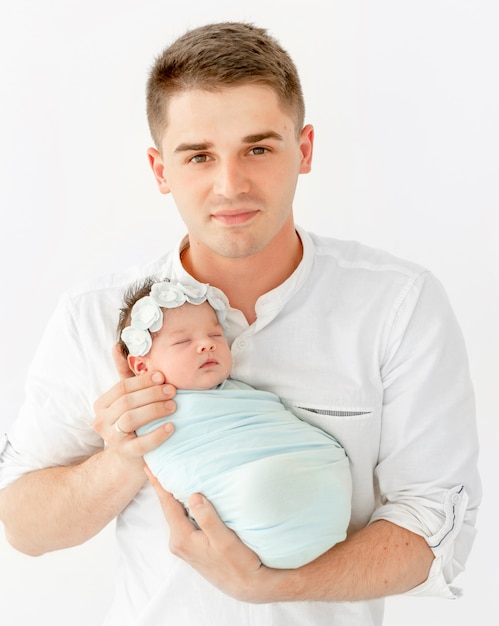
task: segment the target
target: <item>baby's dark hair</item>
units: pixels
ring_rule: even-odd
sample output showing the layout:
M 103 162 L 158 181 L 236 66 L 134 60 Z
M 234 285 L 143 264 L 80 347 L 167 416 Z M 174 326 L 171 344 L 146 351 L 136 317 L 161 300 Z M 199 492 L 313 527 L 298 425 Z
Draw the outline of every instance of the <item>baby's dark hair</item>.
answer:
M 135 283 L 128 287 L 124 294 L 122 307 L 120 309 L 119 319 L 117 329 L 117 338 L 118 344 L 124 357 L 127 358 L 129 354 L 128 348 L 121 338 L 121 334 L 124 328 L 130 325 L 131 319 L 131 312 L 135 303 L 142 298 L 149 295 L 153 284 L 160 280 L 167 281 L 170 279 L 160 279 L 154 276 L 151 276 Z

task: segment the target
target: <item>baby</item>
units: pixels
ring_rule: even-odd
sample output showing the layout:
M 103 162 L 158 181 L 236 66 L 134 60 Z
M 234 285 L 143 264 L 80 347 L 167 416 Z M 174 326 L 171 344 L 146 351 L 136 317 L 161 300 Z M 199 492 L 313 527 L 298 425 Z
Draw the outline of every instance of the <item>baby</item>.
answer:
M 177 409 L 173 416 L 155 421 L 138 429 L 136 434 L 144 434 L 170 420 L 175 426 L 175 433 L 168 441 L 145 455 L 145 460 L 162 485 L 186 506 L 191 493 L 200 492 L 212 502 L 221 518 L 260 558 L 263 564 L 277 568 L 296 568 L 312 560 L 345 538 L 350 516 L 351 486 L 349 463 L 344 450 L 331 435 L 303 421 L 286 409 L 275 394 L 258 390 L 230 378 L 232 356 L 222 327 L 229 304 L 222 291 L 204 284 L 188 285 L 148 279 L 145 283 L 127 292 L 120 317 L 119 332 L 122 349 L 132 371 L 137 375 L 150 371 L 161 371 L 167 381 L 177 388 Z

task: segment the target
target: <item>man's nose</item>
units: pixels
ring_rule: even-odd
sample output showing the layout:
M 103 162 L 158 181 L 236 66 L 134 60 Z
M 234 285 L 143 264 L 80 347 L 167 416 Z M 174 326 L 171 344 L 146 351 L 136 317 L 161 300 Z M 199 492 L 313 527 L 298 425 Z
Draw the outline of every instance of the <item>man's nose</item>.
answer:
M 243 166 L 238 159 L 226 159 L 228 160 L 218 162 L 213 187 L 214 192 L 218 195 L 231 199 L 236 197 L 240 194 L 249 192 L 250 185 Z

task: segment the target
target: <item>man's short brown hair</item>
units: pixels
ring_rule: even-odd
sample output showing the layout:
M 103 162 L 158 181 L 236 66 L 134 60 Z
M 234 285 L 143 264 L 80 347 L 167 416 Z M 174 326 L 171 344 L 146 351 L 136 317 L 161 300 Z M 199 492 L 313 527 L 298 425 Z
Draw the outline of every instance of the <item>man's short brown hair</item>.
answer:
M 251 83 L 266 85 L 274 89 L 284 109 L 291 114 L 295 121 L 297 134 L 301 132 L 304 121 L 304 99 L 297 70 L 290 56 L 266 30 L 247 23 L 237 22 L 224 22 L 203 26 L 187 32 L 168 47 L 158 56 L 151 70 L 147 86 L 147 116 L 152 137 L 158 150 L 167 124 L 167 104 L 171 95 L 190 89 L 214 90 L 225 87 Z

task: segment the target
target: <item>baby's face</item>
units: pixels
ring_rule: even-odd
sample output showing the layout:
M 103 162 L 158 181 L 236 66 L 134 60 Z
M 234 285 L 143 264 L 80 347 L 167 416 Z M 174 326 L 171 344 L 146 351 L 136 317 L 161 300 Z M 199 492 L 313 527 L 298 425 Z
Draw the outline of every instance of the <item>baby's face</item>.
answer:
M 205 390 L 217 386 L 229 376 L 232 364 L 231 352 L 215 312 L 207 301 L 200 305 L 185 304 L 178 308 L 163 310 L 164 317 L 162 329 L 153 334 L 151 351 L 143 358 L 148 371 L 161 371 L 165 376 L 166 380 L 179 389 Z

